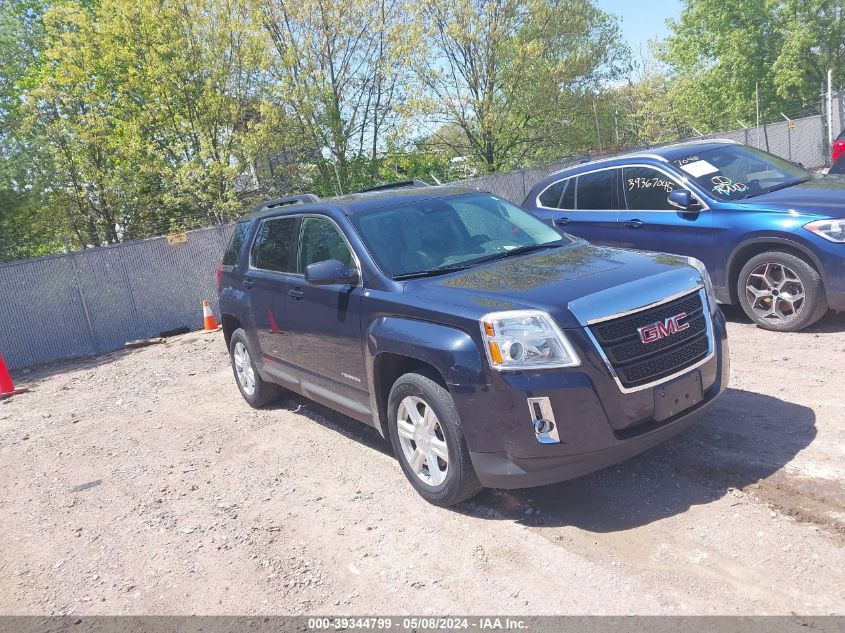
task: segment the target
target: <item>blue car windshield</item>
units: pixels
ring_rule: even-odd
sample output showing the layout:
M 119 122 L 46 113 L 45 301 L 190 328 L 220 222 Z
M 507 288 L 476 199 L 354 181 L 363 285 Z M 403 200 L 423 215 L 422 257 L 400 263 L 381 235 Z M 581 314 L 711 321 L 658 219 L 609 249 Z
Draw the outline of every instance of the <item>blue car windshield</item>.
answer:
M 671 162 L 683 171 L 713 198 L 731 201 L 749 198 L 811 180 L 813 175 L 797 165 L 757 149 L 742 145 L 728 145 L 691 154 L 676 159 Z
M 575 239 L 563 235 L 548 225 L 515 205 L 489 194 L 473 193 L 454 196 L 421 200 L 354 214 L 351 219 L 371 255 L 386 275 L 396 279 L 435 275 L 460 269 L 491 260 L 572 243 Z

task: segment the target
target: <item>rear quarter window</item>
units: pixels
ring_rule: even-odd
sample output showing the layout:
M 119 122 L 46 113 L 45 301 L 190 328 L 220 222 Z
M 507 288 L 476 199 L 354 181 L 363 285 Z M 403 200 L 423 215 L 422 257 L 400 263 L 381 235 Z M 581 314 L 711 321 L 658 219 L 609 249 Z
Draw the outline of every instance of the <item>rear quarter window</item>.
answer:
M 542 206 L 550 208 L 559 208 L 560 199 L 567 182 L 566 180 L 562 180 L 553 184 L 544 190 L 539 196 L 539 201 Z
M 223 254 L 222 265 L 227 266 L 236 266 L 239 255 L 245 239 L 249 223 L 245 222 L 241 222 L 236 224 L 231 236 L 227 247 Z

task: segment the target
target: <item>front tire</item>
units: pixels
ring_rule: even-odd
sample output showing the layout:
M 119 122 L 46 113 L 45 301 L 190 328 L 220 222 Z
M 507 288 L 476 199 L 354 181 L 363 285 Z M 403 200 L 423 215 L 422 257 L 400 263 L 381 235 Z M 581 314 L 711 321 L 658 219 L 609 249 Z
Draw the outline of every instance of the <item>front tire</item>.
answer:
M 404 473 L 417 492 L 430 503 L 445 507 L 457 504 L 474 496 L 482 489 L 471 462 L 462 431 L 460 419 L 452 397 L 446 389 L 431 377 L 420 373 L 409 373 L 400 377 L 393 385 L 388 400 L 388 423 L 390 436 L 394 451 Z
M 229 347 L 233 372 L 238 389 L 246 402 L 253 408 L 261 408 L 278 399 L 283 393 L 282 387 L 263 380 L 258 371 L 249 348 L 246 334 L 243 329 L 237 329 L 232 334 Z
M 806 261 L 790 253 L 779 251 L 773 251 L 760 254 L 750 259 L 740 271 L 737 287 L 740 304 L 745 312 L 757 326 L 763 329 L 780 332 L 796 332 L 813 324 L 825 314 L 828 308 L 822 280 L 818 272 Z

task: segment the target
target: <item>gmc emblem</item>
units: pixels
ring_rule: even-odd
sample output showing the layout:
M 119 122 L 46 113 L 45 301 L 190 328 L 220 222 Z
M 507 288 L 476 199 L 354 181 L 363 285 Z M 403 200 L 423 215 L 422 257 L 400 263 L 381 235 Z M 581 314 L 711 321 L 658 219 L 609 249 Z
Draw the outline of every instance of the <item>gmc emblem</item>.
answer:
M 661 339 L 685 330 L 689 328 L 689 323 L 680 323 L 687 315 L 686 311 L 681 313 L 668 318 L 664 321 L 661 321 L 638 328 L 640 339 L 643 344 L 649 344 L 657 341 Z

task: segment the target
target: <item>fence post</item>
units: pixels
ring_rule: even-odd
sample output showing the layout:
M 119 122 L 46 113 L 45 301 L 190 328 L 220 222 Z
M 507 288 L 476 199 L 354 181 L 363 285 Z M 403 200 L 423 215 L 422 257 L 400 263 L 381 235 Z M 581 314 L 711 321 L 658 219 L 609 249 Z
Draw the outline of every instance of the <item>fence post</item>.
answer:
M 793 159 L 792 154 L 791 132 L 792 124 L 792 120 L 783 113 L 781 113 L 782 117 L 787 121 L 787 126 L 788 148 L 788 155 L 790 162 Z
M 122 278 L 128 296 L 133 318 L 134 318 L 136 325 L 139 329 L 144 330 L 143 324 L 141 322 L 138 311 L 131 284 L 123 255 L 125 254 L 121 251 L 120 256 L 120 266 Z
M 82 286 L 79 275 L 77 263 L 73 251 L 69 251 L 69 257 L 71 262 L 75 285 L 80 299 L 84 314 L 92 347 L 92 353 L 96 354 L 100 351 L 99 342 L 94 329 L 87 301 Z

